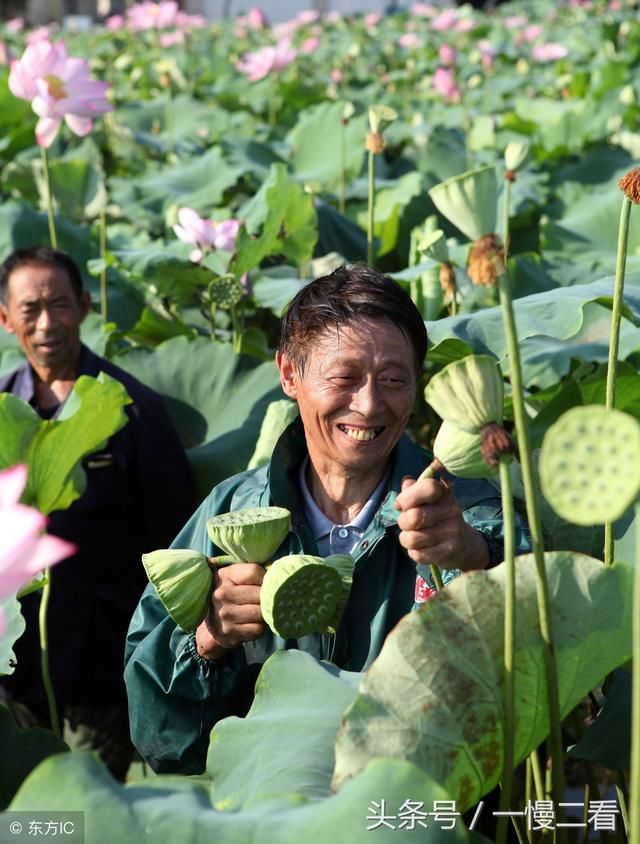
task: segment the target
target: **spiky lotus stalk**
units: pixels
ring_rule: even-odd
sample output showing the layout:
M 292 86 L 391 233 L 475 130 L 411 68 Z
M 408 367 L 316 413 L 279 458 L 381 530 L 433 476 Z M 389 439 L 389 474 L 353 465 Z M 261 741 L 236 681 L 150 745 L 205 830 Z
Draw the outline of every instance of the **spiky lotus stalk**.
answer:
M 473 433 L 479 433 L 485 425 L 491 422 L 501 422 L 503 415 L 503 381 L 495 359 L 485 355 L 472 355 L 448 365 L 442 370 L 434 375 L 426 386 L 424 392 L 425 400 L 441 418 L 461 429 Z
M 291 526 L 291 515 L 289 510 L 281 507 L 265 507 L 249 508 L 217 515 L 207 520 L 207 532 L 213 544 L 225 551 L 228 557 L 217 558 L 220 563 L 240 562 L 265 563 L 272 556 L 288 534 Z
M 325 558 L 302 554 L 285 556 L 271 564 L 263 580 L 260 592 L 261 613 L 271 630 L 284 639 L 297 638 L 317 632 L 335 633 L 340 622 L 348 597 L 355 560 L 349 555 L 335 555 Z
M 187 632 L 193 632 L 206 617 L 214 581 L 205 555 L 189 549 L 161 549 L 142 555 L 142 561 L 147 575 L 165 609 L 178 626 Z

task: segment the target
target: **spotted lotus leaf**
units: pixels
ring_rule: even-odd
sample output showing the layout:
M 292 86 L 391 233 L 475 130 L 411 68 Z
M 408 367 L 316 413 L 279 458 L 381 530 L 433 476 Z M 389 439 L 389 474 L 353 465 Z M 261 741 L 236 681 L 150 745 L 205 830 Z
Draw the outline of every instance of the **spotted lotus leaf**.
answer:
M 566 520 L 579 525 L 600 524 L 618 519 L 635 500 L 640 490 L 640 423 L 628 414 L 599 405 L 574 407 L 566 412 L 548 430 L 544 437 L 540 459 L 540 477 L 543 494 L 557 513 Z

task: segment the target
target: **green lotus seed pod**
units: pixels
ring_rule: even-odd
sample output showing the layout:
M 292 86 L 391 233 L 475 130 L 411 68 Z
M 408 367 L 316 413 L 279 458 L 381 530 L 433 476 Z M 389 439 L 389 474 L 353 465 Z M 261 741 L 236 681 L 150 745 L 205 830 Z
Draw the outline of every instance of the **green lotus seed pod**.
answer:
M 284 430 L 298 416 L 298 407 L 296 403 L 287 399 L 270 402 L 267 408 L 261 427 L 260 432 L 253 455 L 246 468 L 250 469 L 264 465 L 270 461 L 276 442 Z
M 369 107 L 368 113 L 371 132 L 376 133 L 382 133 L 387 126 L 397 119 L 398 115 L 394 108 L 383 105 L 373 105 Z
M 540 477 L 543 494 L 557 513 L 566 520 L 578 525 L 592 525 L 616 521 L 634 501 L 640 492 L 640 425 L 636 419 L 625 413 L 598 405 L 572 408 L 561 416 L 547 431 L 543 440 L 540 462 Z
M 166 610 L 177 625 L 187 632 L 194 631 L 205 618 L 208 610 L 210 595 L 213 584 L 213 577 L 205 555 L 189 549 L 161 549 L 142 555 L 142 561 L 148 577 Z
M 207 520 L 207 530 L 209 537 L 213 543 L 236 561 L 264 563 L 271 557 L 286 537 L 291 525 L 289 509 L 272 506 L 245 509 L 217 515 Z
M 495 359 L 486 355 L 472 355 L 450 364 L 433 376 L 425 388 L 424 395 L 427 402 L 443 420 L 471 433 L 478 433 L 489 422 L 501 423 L 503 415 L 503 381 Z
M 448 472 L 463 478 L 485 478 L 495 474 L 496 470 L 488 466 L 481 453 L 482 437 L 481 433 L 469 433 L 444 420 L 433 443 L 433 452 L 435 457 L 439 459 Z
M 519 169 L 525 161 L 529 152 L 529 144 L 525 142 L 512 141 L 506 145 L 504 156 L 505 164 L 507 171 L 515 171 Z
M 432 187 L 428 192 L 437 209 L 473 242 L 484 235 L 495 233 L 497 217 L 497 183 L 494 165 L 489 165 L 462 173 Z
M 349 555 L 334 555 L 325 559 L 310 555 L 289 555 L 275 561 L 267 570 L 260 591 L 261 611 L 266 622 L 275 633 L 283 638 L 297 638 L 316 632 L 335 632 L 337 610 L 341 618 L 348 595 L 350 576 L 355 560 Z M 343 575 L 347 572 L 349 584 L 345 584 Z

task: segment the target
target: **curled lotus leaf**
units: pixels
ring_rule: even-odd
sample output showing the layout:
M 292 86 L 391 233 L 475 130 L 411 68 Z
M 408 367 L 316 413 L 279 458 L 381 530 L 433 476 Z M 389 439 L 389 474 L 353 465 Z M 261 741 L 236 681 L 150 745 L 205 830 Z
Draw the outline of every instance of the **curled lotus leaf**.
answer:
M 471 355 L 448 365 L 433 376 L 425 388 L 424 395 L 427 402 L 442 419 L 469 433 L 479 433 L 484 426 L 491 422 L 501 423 L 503 416 L 503 381 L 496 360 L 487 355 Z
M 640 490 L 640 425 L 636 419 L 625 413 L 599 405 L 588 405 L 573 408 L 562 415 L 548 430 L 543 440 L 540 462 L 540 477 L 543 494 L 556 512 L 564 519 L 578 525 L 593 525 L 616 521 L 636 499 Z
M 207 530 L 209 537 L 214 544 L 235 560 L 262 564 L 268 561 L 283 541 L 290 530 L 291 522 L 290 510 L 281 507 L 271 506 L 267 507 L 248 508 L 217 515 L 207 520 Z
M 148 577 L 166 610 L 177 625 L 187 632 L 194 631 L 204 619 L 207 613 L 213 581 L 212 574 L 205 555 L 190 549 L 160 549 L 142 555 L 142 561 Z

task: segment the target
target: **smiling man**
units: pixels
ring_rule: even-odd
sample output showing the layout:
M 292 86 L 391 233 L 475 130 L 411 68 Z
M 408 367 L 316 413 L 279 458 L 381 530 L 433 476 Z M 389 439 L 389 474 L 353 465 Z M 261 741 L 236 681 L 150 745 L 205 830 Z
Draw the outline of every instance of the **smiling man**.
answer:
M 300 416 L 280 437 L 267 467 L 240 473 L 215 488 L 174 542 L 175 547 L 197 549 L 210 556 L 221 552 L 207 539 L 206 519 L 229 510 L 274 504 L 290 509 L 293 528 L 273 558 L 292 553 L 351 553 L 357 560 L 349 600 L 336 636 L 316 635 L 285 641 L 271 634 L 260 613 L 260 590 L 265 570 L 250 561 L 218 569 L 207 618 L 193 635 L 182 632 L 167 615 L 151 586 L 147 588 L 129 630 L 126 672 L 133 742 L 156 771 L 203 771 L 210 730 L 217 720 L 231 714 L 245 714 L 260 666 L 275 649 L 296 647 L 351 671 L 363 670 L 376 658 L 390 629 L 432 591 L 426 563 L 439 565 L 447 582 L 462 571 L 485 568 L 502 560 L 500 498 L 495 488 L 483 481 L 455 480 L 455 487 L 434 479 L 415 480 L 430 461 L 430 454 L 415 445 L 405 432 L 427 348 L 424 320 L 400 285 L 369 267 L 359 265 L 338 270 L 305 286 L 292 301 L 285 316 L 276 360 L 284 393 L 297 402 Z M 529 548 L 525 532 L 520 530 L 520 552 Z
M 119 367 L 92 353 L 80 340 L 80 327 L 90 308 L 90 299 L 75 263 L 67 253 L 47 247 L 35 246 L 14 251 L 0 266 L 0 326 L 17 337 L 26 359 L 20 367 L 0 379 L 0 392 L 12 393 L 29 403 L 43 419 L 56 419 L 80 374 L 96 377 L 102 371 L 122 382 L 133 402 L 126 407 L 128 423 L 99 450 L 82 460 L 87 482 L 85 493 L 66 510 L 53 512 L 47 525 L 51 533 L 74 542 L 80 550 L 51 571 L 52 587 L 48 616 L 50 663 L 54 691 L 64 719 L 64 738 L 76 749 L 95 749 L 116 777 L 124 778 L 134 753 L 130 739 L 126 695 L 121 671 L 126 629 L 146 582 L 139 555 L 169 541 L 196 504 L 189 469 L 182 446 L 159 397 Z M 39 594 L 32 594 L 21 601 L 28 628 L 15 645 L 17 664 L 14 674 L 0 679 L 0 699 L 9 705 L 21 726 L 48 725 L 48 709 L 41 677 L 38 626 Z

